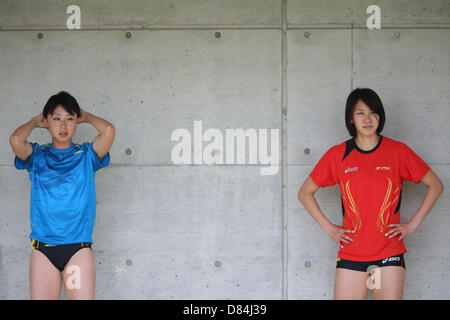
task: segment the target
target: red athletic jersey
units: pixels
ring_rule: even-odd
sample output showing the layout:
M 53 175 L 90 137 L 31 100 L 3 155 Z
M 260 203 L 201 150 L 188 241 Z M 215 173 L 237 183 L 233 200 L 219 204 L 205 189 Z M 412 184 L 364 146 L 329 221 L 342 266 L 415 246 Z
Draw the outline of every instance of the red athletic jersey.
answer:
M 349 244 L 341 242 L 342 246 L 338 254 L 338 258 L 359 261 L 370 261 L 379 260 L 406 252 L 403 240 L 398 241 L 398 235 L 390 239 L 383 235 L 392 228 L 386 226 L 393 223 L 400 223 L 400 209 L 402 185 L 403 180 L 412 181 L 417 184 L 431 168 L 405 144 L 386 137 L 380 136 L 377 146 L 367 152 L 356 146 L 355 137 L 329 149 L 319 161 L 310 174 L 311 179 L 321 187 L 332 186 L 339 182 L 343 217 L 343 228 L 355 230 L 354 234 L 346 234 L 355 240 Z

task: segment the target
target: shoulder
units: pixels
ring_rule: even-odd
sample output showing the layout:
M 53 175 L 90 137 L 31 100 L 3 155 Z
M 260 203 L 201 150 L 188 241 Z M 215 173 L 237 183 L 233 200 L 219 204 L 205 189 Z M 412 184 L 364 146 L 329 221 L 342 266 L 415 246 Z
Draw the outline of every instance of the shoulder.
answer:
M 29 143 L 31 146 L 33 150 L 31 151 L 34 153 L 41 149 L 41 147 L 38 143 L 34 142 L 29 142 Z
M 35 147 L 36 151 L 44 151 L 50 149 L 50 143 L 48 143 L 40 145 L 37 143 L 33 143 L 34 145 L 34 149 Z
M 38 143 L 34 142 L 30 142 L 31 145 L 33 149 L 32 153 L 35 154 L 42 154 L 44 155 L 49 152 L 50 148 L 50 143 L 46 143 L 41 145 Z
M 94 155 L 98 156 L 97 155 L 94 148 L 93 143 L 94 142 L 85 142 L 81 144 L 79 144 L 82 151 L 87 154 Z
M 387 137 L 383 136 L 383 142 L 386 148 L 388 148 L 392 150 L 403 151 L 410 149 L 408 145 L 406 143 Z
M 88 142 L 83 142 L 85 143 L 77 144 L 76 143 L 77 148 L 78 148 L 84 151 L 87 151 L 93 148 L 92 143 Z
M 389 137 L 385 136 L 383 136 L 383 143 L 390 145 L 397 146 L 404 144 L 403 142 L 399 141 Z
M 331 158 L 340 158 L 344 154 L 346 147 L 347 141 L 344 141 L 344 142 L 334 145 L 327 150 L 324 155 L 324 157 Z
M 335 145 L 331 148 L 330 149 L 330 150 L 334 150 L 334 152 L 341 152 L 345 151 L 346 146 L 348 142 L 349 141 L 353 139 L 352 137 L 351 139 L 349 139 L 345 141 Z

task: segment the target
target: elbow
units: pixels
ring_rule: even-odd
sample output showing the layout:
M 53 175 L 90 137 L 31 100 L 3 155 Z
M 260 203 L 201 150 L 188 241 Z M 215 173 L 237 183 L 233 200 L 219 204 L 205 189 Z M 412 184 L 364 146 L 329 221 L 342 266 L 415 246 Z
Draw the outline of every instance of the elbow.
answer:
M 443 185 L 442 181 L 438 181 L 440 182 L 439 186 L 440 194 L 442 194 L 444 190 L 444 183 Z
M 303 203 L 302 199 L 303 199 L 302 189 L 300 189 L 298 193 L 298 200 L 302 203 Z
M 438 195 L 439 196 L 443 193 L 444 189 L 444 185 L 440 179 L 436 179 L 438 180 L 436 181 L 431 184 L 430 184 L 427 186 L 430 190 L 434 190 Z
M 307 195 L 303 187 L 301 188 L 300 189 L 298 193 L 298 200 L 301 201 L 299 202 L 303 204 L 305 203 L 305 199 Z
M 437 190 L 438 194 L 440 195 L 444 190 L 444 185 L 437 175 L 435 181 L 433 181 L 434 183 L 432 185 L 435 190 Z
M 107 136 L 114 137 L 115 135 L 115 126 L 111 124 L 110 124 L 106 126 L 104 135 Z
M 310 201 L 314 199 L 314 195 L 317 190 L 318 189 L 311 188 L 307 185 L 303 185 L 300 189 L 298 193 L 298 199 L 304 206 L 308 204 Z
M 17 145 L 18 144 L 20 139 L 19 138 L 19 137 L 14 134 L 12 134 L 9 139 L 9 140 L 11 147 L 13 147 Z

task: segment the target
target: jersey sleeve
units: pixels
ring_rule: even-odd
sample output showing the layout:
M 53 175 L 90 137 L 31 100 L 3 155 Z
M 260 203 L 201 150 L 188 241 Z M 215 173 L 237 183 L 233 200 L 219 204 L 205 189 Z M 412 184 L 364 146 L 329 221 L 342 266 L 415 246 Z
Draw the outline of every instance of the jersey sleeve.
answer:
M 402 147 L 400 151 L 400 177 L 402 181 L 404 180 L 411 181 L 418 184 L 423 176 L 430 170 L 430 167 L 410 148 L 405 144 L 401 143 Z
M 87 155 L 91 162 L 92 162 L 94 173 L 100 169 L 105 167 L 109 165 L 110 161 L 110 156 L 109 152 L 103 157 L 101 161 L 99 159 L 94 149 L 93 148 L 93 143 L 85 142 L 86 147 Z
M 35 159 L 37 154 L 39 153 L 40 147 L 38 143 L 35 143 L 29 142 L 33 149 L 33 150 L 31 154 L 27 160 L 25 161 L 20 158 L 16 156 L 15 155 L 14 163 L 15 167 L 19 170 L 27 169 L 28 172 L 31 172 L 34 160 Z
M 319 186 L 323 188 L 324 187 L 331 186 L 335 185 L 338 181 L 338 172 L 335 159 L 335 151 L 333 147 L 325 153 L 316 165 L 310 174 L 311 179 Z

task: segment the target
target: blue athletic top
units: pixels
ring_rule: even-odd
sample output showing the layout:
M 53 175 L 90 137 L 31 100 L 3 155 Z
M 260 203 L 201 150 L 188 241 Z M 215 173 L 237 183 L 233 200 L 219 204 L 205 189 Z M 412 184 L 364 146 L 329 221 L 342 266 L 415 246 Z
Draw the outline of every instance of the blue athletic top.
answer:
M 109 151 L 100 162 L 94 150 L 92 144 L 87 142 L 81 145 L 73 143 L 71 147 L 64 149 L 57 149 L 50 144 L 40 145 L 36 143 L 30 143 L 34 150 L 26 162 L 16 156 L 14 160 L 15 167 L 20 170 L 27 169 L 31 181 L 30 204 L 31 238 L 52 245 L 57 245 L 84 242 L 93 242 L 92 237 L 96 215 L 96 201 L 94 180 L 96 171 L 109 165 L 110 159 Z

